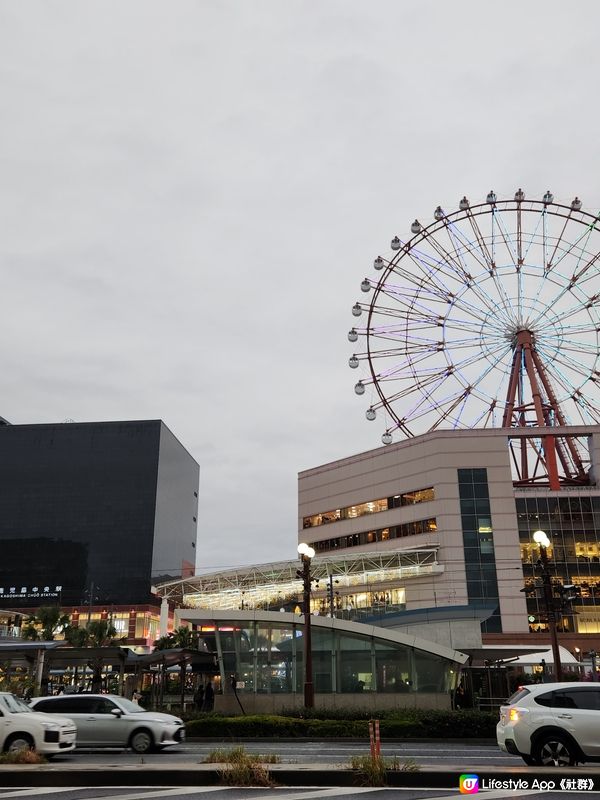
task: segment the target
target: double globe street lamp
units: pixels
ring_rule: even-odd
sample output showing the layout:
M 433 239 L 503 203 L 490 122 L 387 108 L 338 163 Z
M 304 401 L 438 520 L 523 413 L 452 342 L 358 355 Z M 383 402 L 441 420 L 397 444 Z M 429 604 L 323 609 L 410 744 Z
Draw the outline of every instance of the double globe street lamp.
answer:
M 562 667 L 558 642 L 556 618 L 555 603 L 549 567 L 549 563 L 547 549 L 550 545 L 550 541 L 546 533 L 542 530 L 538 530 L 533 533 L 533 539 L 539 547 L 542 576 L 543 597 L 550 635 L 553 655 L 555 680 L 562 681 Z
M 311 586 L 311 563 L 316 551 L 306 543 L 302 543 L 297 546 L 302 564 L 302 570 L 298 570 L 296 574 L 303 582 L 304 639 L 304 704 L 306 708 L 314 708 L 314 690 L 312 670 L 311 618 L 310 602 Z

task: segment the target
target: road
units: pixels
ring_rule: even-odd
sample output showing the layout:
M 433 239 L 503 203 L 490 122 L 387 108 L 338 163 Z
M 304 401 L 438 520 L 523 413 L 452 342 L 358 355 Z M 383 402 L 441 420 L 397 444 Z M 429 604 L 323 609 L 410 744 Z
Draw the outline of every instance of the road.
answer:
M 459 770 L 492 767 L 506 769 L 525 766 L 521 759 L 501 752 L 496 745 L 478 745 L 450 742 L 435 742 L 382 744 L 382 756 L 396 756 L 401 759 L 414 759 L 421 768 L 442 767 Z M 140 756 L 124 750 L 92 751 L 80 750 L 73 754 L 55 759 L 52 763 L 57 765 L 61 763 L 104 765 L 129 765 L 149 763 L 162 765 L 203 762 L 211 749 L 235 746 L 230 743 L 190 741 L 159 753 Z M 329 764 L 348 765 L 352 756 L 369 754 L 369 743 L 317 741 L 313 742 L 295 741 L 261 742 L 244 742 L 246 750 L 253 753 L 279 754 L 282 763 L 299 764 Z

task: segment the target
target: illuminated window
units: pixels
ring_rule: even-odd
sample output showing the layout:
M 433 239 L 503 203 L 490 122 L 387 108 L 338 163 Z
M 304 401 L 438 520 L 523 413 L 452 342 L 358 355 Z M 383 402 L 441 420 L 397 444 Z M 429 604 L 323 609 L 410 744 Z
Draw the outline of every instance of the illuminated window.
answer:
M 339 548 L 347 548 L 395 539 L 426 533 L 437 533 L 437 523 L 435 517 L 404 524 L 342 537 L 338 537 L 309 543 L 317 552 L 329 551 Z
M 369 501 L 364 503 L 311 515 L 303 518 L 303 529 L 327 524 L 346 519 L 354 519 L 365 515 L 382 512 L 394 508 L 413 505 L 434 500 L 435 496 L 434 487 L 429 487 L 385 498 Z

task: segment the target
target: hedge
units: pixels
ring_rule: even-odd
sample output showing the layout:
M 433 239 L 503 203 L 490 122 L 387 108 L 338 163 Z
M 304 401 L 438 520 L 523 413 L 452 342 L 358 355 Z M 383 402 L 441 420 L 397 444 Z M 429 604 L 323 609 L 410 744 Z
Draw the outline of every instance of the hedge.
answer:
M 323 719 L 268 715 L 256 715 L 227 717 L 211 714 L 189 720 L 186 724 L 187 736 L 227 739 L 235 739 L 248 737 L 291 738 L 301 737 L 320 738 L 368 738 L 368 719 Z M 497 714 L 475 711 L 447 711 L 407 710 L 393 714 L 379 715 L 381 738 L 494 738 L 497 719 Z

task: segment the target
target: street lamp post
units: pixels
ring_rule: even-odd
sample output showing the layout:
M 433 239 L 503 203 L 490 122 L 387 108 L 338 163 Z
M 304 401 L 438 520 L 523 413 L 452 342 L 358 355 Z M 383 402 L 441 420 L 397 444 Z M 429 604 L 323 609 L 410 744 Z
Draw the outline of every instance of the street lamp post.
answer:
M 312 670 L 311 616 L 310 604 L 311 584 L 311 561 L 315 554 L 315 550 L 305 543 L 301 543 L 298 547 L 298 552 L 300 556 L 302 564 L 302 570 L 298 570 L 297 574 L 303 581 L 304 638 L 304 704 L 306 708 L 314 708 L 314 690 Z
M 562 681 L 562 668 L 559 649 L 557 632 L 555 606 L 548 559 L 547 549 L 550 544 L 550 540 L 545 532 L 541 530 L 538 530 L 533 533 L 533 540 L 539 545 L 542 571 L 543 597 L 547 617 L 553 655 L 555 680 Z

